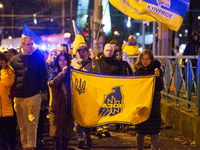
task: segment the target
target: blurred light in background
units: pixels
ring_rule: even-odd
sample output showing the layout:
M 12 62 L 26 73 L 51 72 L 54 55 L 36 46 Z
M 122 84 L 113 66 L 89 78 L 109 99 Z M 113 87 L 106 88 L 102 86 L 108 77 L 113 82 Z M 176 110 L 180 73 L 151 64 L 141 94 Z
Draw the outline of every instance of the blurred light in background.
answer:
M 128 28 L 131 27 L 131 17 L 128 17 L 127 26 Z

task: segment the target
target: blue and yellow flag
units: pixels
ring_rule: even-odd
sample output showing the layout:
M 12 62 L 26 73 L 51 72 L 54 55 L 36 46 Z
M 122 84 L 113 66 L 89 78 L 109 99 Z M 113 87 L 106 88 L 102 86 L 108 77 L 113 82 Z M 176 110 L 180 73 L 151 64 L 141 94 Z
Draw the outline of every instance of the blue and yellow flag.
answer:
M 78 27 L 74 21 L 73 19 L 72 22 L 75 34 L 75 39 L 73 43 L 73 54 L 76 54 L 78 48 L 80 44 L 81 43 L 85 43 L 84 37 L 82 35 L 79 28 Z
M 125 14 L 135 19 L 141 20 L 154 21 L 159 21 L 167 25 L 171 30 L 178 31 L 183 21 L 183 19 L 185 15 L 189 8 L 189 0 L 109 0 L 112 5 Z
M 150 114 L 154 91 L 155 77 L 154 75 L 150 76 L 111 76 L 96 74 L 89 73 L 71 69 L 71 79 L 72 101 L 72 111 L 74 119 L 82 126 L 85 127 L 97 126 L 114 123 L 137 124 L 143 122 L 147 120 Z
M 34 31 L 29 28 L 28 27 L 26 24 L 24 24 L 22 37 L 25 36 L 27 36 L 32 37 L 35 44 L 39 45 L 44 41 L 37 35 L 36 35 Z

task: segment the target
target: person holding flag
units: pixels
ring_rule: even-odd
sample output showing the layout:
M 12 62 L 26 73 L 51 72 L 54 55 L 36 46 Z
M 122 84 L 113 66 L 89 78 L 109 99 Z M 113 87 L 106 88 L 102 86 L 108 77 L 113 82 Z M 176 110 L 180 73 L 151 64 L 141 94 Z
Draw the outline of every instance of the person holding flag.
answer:
M 154 59 L 152 51 L 148 49 L 149 50 L 145 50 L 140 54 L 139 59 L 136 63 L 134 67 L 135 71 L 134 72 L 135 75 L 151 75 L 155 74 L 156 78 L 154 94 L 151 111 L 149 119 L 139 124 L 136 124 L 137 140 L 137 149 L 139 150 L 143 150 L 144 144 L 144 139 L 145 135 L 150 134 L 151 140 L 151 146 L 152 150 L 159 150 L 159 135 L 161 123 L 161 114 L 160 105 L 161 95 L 160 91 L 163 89 L 164 85 L 162 77 L 162 70 L 160 69 L 161 65 L 159 61 L 155 60 Z
M 89 55 L 89 50 L 86 45 L 85 43 L 81 43 L 78 48 L 77 51 L 77 56 L 78 60 L 73 62 L 71 65 L 74 68 L 83 71 L 91 72 L 96 73 L 100 73 L 100 69 L 97 61 L 93 52 L 92 51 L 90 58 Z M 78 148 L 83 149 L 84 149 L 84 140 L 83 133 L 84 129 L 85 129 L 85 135 L 87 139 L 87 146 L 90 147 L 92 146 L 91 133 L 91 128 L 84 128 L 84 127 L 80 126 L 77 122 L 75 122 L 75 126 L 78 140 L 79 144 L 78 143 Z

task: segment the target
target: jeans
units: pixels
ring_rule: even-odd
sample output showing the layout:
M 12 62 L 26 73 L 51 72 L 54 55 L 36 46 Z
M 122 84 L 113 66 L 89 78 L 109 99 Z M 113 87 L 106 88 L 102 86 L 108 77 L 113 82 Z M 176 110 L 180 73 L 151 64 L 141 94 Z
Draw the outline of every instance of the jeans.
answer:
M 152 134 L 150 135 L 151 141 L 151 150 L 159 150 L 159 135 L 157 134 Z M 139 150 L 143 150 L 144 146 L 144 140 L 145 134 L 137 134 L 137 149 Z
M 26 98 L 21 98 L 15 97 L 14 100 L 14 106 L 16 113 L 19 127 L 22 146 L 24 148 L 28 148 L 35 147 L 36 149 L 36 144 L 37 130 L 39 117 L 41 105 L 41 101 L 42 99 L 40 94 L 39 94 L 34 95 L 34 96 Z
M 83 141 L 84 141 L 84 138 L 83 133 L 85 129 L 85 137 L 87 138 L 91 138 L 91 128 L 87 128 L 80 126 L 76 121 L 75 123 L 75 127 L 77 135 L 78 142 Z

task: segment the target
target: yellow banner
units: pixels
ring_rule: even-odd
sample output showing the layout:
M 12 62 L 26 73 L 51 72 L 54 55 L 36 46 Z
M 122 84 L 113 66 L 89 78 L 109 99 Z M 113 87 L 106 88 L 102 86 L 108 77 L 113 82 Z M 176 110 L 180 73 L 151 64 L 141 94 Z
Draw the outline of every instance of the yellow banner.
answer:
M 135 0 L 109 0 L 110 3 L 119 10 L 125 14 L 135 19 L 141 20 L 156 21 L 157 21 L 156 19 L 151 16 L 148 15 L 150 14 L 145 13 L 141 13 L 141 10 L 139 9 L 142 9 L 140 4 Z
M 178 31 L 183 21 L 183 17 L 184 17 L 189 7 L 189 0 L 181 1 L 183 0 L 109 0 L 112 5 L 125 14 L 135 19 L 141 20 L 154 21 L 159 21 L 167 25 L 171 30 Z
M 82 126 L 85 127 L 97 126 L 114 123 L 137 124 L 143 122 L 147 120 L 150 114 L 152 102 L 154 91 L 155 77 L 154 75 L 150 76 L 110 76 L 94 74 L 71 69 L 71 80 L 72 102 L 72 111 L 74 119 Z

